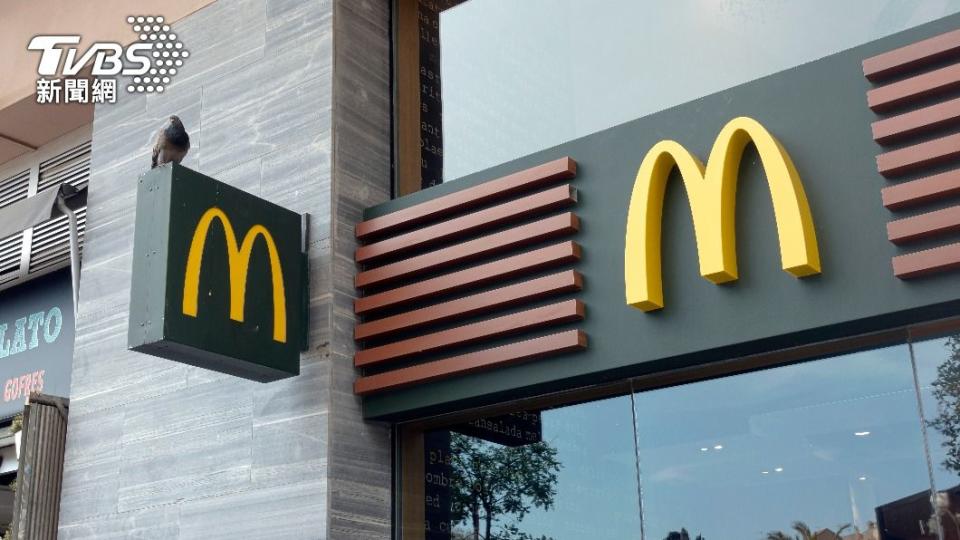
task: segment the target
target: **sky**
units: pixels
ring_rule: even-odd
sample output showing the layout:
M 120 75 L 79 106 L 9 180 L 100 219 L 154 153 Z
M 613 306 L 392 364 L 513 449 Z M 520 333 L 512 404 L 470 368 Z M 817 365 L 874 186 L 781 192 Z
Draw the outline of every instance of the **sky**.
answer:
M 450 180 L 713 93 L 960 11 L 960 0 L 882 0 L 859 1 L 813 0 L 675 0 L 667 3 L 630 0 L 471 0 L 441 13 L 440 22 L 445 180 Z

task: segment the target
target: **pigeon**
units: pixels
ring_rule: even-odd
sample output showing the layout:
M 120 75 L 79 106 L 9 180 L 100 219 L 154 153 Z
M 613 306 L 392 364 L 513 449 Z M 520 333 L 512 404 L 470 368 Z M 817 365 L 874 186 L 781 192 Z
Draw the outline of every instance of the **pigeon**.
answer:
M 179 117 L 175 115 L 171 115 L 163 127 L 157 133 L 152 153 L 152 168 L 171 162 L 179 164 L 184 159 L 190 148 L 190 139 Z

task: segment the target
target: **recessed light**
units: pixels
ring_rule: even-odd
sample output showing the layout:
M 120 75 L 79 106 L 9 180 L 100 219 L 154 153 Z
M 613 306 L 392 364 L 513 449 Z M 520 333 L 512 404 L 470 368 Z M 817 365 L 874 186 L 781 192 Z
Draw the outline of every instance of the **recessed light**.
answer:
M 762 471 L 763 476 L 764 475 L 768 475 L 769 473 L 769 471 Z
M 701 447 L 700 450 L 702 452 L 707 452 L 708 450 L 708 448 L 706 447 Z
M 718 444 L 719 445 L 715 445 L 714 448 L 715 450 L 719 450 L 718 451 L 723 449 L 723 446 Z
M 860 476 L 859 479 L 860 481 L 864 481 L 868 479 L 867 478 L 866 476 Z
M 783 471 L 784 469 L 782 467 L 778 467 L 773 470 L 778 473 L 779 473 Z
M 858 437 L 863 437 L 868 436 L 872 433 L 869 431 L 857 431 L 859 432 L 854 432 L 854 435 Z

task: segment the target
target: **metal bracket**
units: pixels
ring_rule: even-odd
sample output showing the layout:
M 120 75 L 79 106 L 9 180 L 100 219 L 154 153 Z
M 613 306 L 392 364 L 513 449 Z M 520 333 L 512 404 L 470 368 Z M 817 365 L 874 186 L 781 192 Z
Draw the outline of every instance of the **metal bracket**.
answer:
M 303 290 L 301 296 L 301 320 L 303 323 L 301 327 L 301 335 L 300 350 L 306 352 L 309 348 L 309 268 L 307 252 L 310 216 L 309 212 L 301 215 L 301 270 L 303 278 L 302 282 Z

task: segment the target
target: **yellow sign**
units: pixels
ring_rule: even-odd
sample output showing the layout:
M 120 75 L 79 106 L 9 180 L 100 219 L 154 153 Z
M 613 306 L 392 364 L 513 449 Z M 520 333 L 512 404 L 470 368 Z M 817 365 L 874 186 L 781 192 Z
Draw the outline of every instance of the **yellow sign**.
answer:
M 663 308 L 661 249 L 661 221 L 666 184 L 675 165 L 679 169 L 689 201 L 695 232 L 701 276 L 718 285 L 738 279 L 735 232 L 735 203 L 740 161 L 746 145 L 752 141 L 756 147 L 766 174 L 775 215 L 783 270 L 797 277 L 819 274 L 821 269 L 818 246 L 811 212 L 800 178 L 786 150 L 761 124 L 751 118 L 739 117 L 726 124 L 716 138 L 705 167 L 700 160 L 675 141 L 666 140 L 658 143 L 647 153 L 639 168 L 633 189 L 627 219 L 625 253 L 626 303 L 646 312 Z
M 198 308 L 199 280 L 203 254 L 209 228 L 215 218 L 221 221 L 225 233 L 229 268 L 230 306 L 230 319 L 243 323 L 246 287 L 249 263 L 254 243 L 258 237 L 263 237 L 268 249 L 271 269 L 274 320 L 273 327 L 273 340 L 285 344 L 287 335 L 285 296 L 282 269 L 276 245 L 270 233 L 264 226 L 257 224 L 250 228 L 239 245 L 229 218 L 222 210 L 216 207 L 211 207 L 201 217 L 195 229 L 188 254 L 184 282 L 184 291 L 182 311 L 185 315 L 196 317 Z

